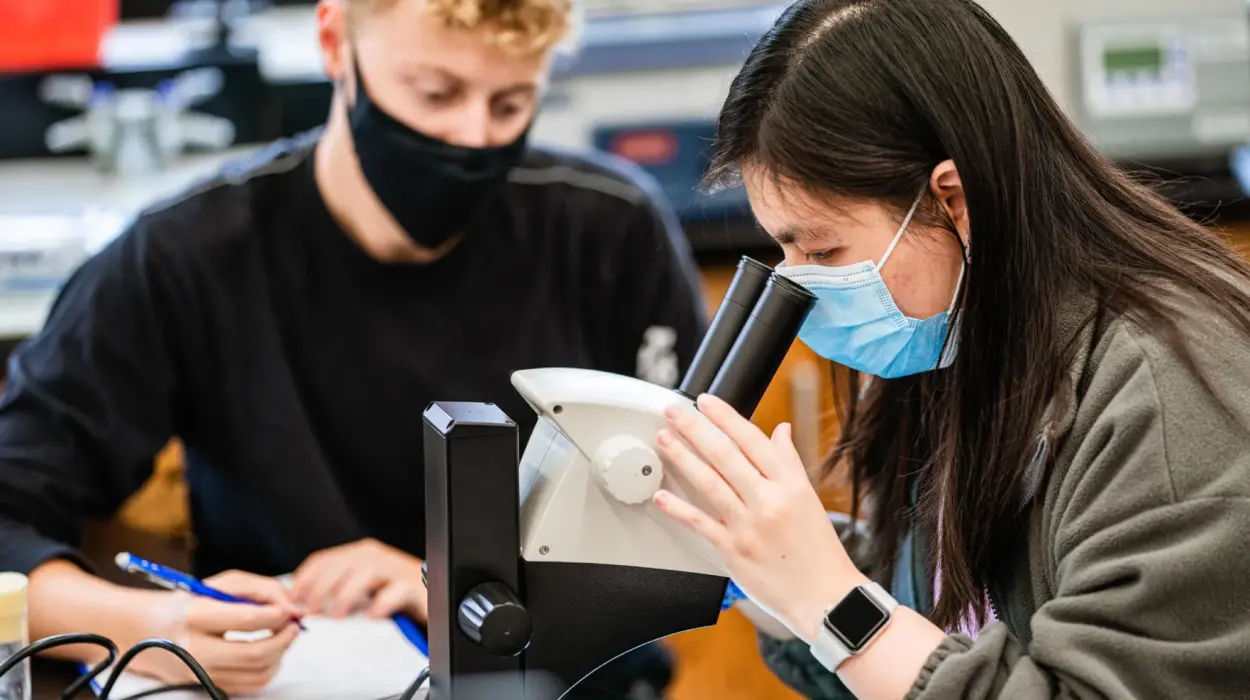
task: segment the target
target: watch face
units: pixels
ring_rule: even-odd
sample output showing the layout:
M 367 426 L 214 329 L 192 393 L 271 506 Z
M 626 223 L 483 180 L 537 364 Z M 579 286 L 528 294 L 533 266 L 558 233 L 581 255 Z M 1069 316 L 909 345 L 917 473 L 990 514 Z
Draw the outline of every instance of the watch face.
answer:
M 859 652 L 886 623 L 889 617 L 889 613 L 858 586 L 850 592 L 843 600 L 828 613 L 825 619 L 825 626 L 834 635 L 852 652 Z

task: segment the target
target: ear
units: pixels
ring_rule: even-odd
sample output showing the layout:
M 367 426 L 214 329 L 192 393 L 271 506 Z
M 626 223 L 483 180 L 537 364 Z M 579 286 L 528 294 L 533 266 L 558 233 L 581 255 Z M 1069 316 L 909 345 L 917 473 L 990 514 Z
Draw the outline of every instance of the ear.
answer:
M 967 241 L 970 228 L 966 196 L 958 169 L 952 160 L 946 160 L 935 167 L 930 180 L 930 191 L 941 204 L 953 221 L 961 237 Z
M 336 86 L 342 86 L 346 83 L 344 79 L 351 67 L 348 51 L 348 24 L 347 11 L 341 0 L 319 0 L 316 10 L 318 42 L 321 48 L 324 72 Z

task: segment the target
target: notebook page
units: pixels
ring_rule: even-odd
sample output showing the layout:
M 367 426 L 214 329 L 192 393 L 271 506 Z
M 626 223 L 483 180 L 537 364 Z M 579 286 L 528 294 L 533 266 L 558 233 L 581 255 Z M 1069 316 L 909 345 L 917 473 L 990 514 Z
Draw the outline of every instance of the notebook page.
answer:
M 428 664 L 428 659 L 407 639 L 393 621 L 356 617 L 341 619 L 312 616 L 302 619 L 308 631 L 301 632 L 284 657 L 279 672 L 267 688 L 247 697 L 259 700 L 377 700 L 402 693 Z M 127 672 L 118 680 L 109 696 L 119 700 L 164 684 Z M 203 700 L 207 696 L 201 692 L 171 692 L 158 695 L 161 700 Z M 107 672 L 98 679 L 95 690 L 99 692 Z M 416 694 L 417 699 L 424 699 L 427 693 L 425 687 Z M 149 649 L 145 654 L 168 653 Z

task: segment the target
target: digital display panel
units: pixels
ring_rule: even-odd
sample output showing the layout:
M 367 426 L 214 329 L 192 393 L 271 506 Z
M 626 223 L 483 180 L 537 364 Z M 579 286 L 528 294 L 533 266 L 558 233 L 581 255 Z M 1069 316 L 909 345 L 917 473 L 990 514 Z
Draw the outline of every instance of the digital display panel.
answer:
M 1165 58 L 1163 49 L 1158 46 L 1128 46 L 1122 47 L 1108 48 L 1104 53 L 1104 68 L 1109 73 L 1157 73 L 1162 72 Z

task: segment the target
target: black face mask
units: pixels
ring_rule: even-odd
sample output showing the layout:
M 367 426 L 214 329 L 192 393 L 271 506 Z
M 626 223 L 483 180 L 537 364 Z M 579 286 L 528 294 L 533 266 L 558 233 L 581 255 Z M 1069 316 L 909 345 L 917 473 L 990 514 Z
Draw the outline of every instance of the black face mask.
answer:
M 357 63 L 354 59 L 357 98 L 348 111 L 349 122 L 357 156 L 365 178 L 381 202 L 415 243 L 428 248 L 437 248 L 464 230 L 472 217 L 480 212 L 485 201 L 498 194 L 511 168 L 519 162 L 525 150 L 528 130 L 512 143 L 500 147 L 472 148 L 457 146 L 432 138 L 405 125 L 384 112 L 369 97 Z

